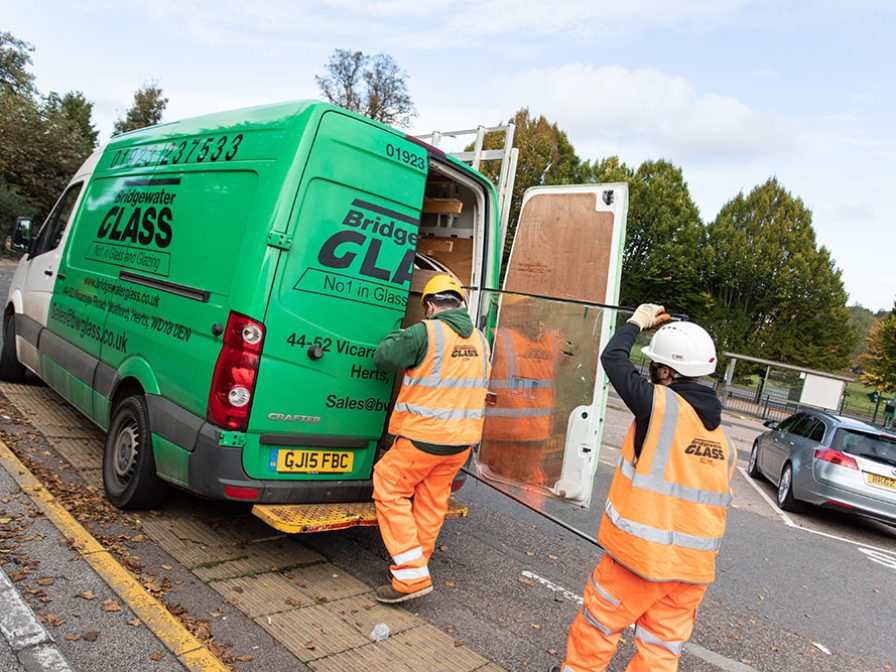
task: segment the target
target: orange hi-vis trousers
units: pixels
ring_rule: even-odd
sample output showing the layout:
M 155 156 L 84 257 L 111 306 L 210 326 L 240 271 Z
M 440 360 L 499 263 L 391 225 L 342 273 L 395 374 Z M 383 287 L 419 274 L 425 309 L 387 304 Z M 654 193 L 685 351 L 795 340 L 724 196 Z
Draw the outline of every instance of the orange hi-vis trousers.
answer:
M 602 672 L 606 669 L 615 651 L 621 634 L 625 628 L 635 623 L 634 642 L 638 650 L 626 668 L 626 672 L 676 672 L 685 643 L 691 636 L 697 609 L 709 585 L 678 582 L 655 582 L 644 579 L 606 555 L 595 568 L 586 585 L 583 606 L 574 621 L 569 633 L 565 662 L 561 672 Z
M 393 589 L 403 593 L 411 593 L 431 585 L 428 563 L 448 508 L 452 482 L 469 455 L 469 448 L 457 454 L 444 456 L 430 454 L 416 448 L 411 441 L 398 436 L 391 447 L 375 466 L 373 478 L 375 504 L 378 523 L 382 538 L 394 564 L 390 566 Z

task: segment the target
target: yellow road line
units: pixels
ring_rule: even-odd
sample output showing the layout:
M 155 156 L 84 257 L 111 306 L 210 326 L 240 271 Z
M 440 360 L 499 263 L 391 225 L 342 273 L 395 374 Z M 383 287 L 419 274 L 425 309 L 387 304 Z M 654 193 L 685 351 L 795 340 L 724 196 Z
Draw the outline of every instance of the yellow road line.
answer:
M 229 668 L 222 663 L 167 610 L 160 602 L 150 595 L 138 581 L 115 560 L 114 556 L 93 537 L 55 498 L 47 489 L 12 452 L 4 442 L 0 439 L 0 463 L 25 492 L 103 579 L 128 605 L 132 610 L 190 672 L 228 672 Z

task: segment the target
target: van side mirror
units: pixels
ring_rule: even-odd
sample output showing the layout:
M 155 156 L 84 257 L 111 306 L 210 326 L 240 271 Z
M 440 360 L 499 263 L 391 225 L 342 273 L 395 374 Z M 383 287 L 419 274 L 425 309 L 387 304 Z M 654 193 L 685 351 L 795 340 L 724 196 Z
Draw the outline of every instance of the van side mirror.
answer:
M 5 244 L 6 249 L 17 252 L 22 253 L 28 252 L 32 241 L 33 225 L 33 219 L 25 217 L 18 217 L 13 227 L 12 231 Z

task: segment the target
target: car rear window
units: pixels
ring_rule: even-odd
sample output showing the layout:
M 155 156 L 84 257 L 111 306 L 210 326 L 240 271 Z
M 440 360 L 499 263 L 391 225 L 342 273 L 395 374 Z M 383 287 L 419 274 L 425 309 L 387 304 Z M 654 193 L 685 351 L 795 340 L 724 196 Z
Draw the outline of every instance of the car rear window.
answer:
M 896 437 L 871 434 L 844 429 L 839 429 L 832 447 L 847 453 L 864 457 L 884 463 L 896 466 Z

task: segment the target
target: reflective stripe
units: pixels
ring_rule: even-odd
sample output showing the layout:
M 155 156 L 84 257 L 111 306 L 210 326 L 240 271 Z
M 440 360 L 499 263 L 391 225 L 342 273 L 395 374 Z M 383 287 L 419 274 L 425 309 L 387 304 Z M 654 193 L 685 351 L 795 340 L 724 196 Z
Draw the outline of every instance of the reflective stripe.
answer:
M 571 666 L 564 664 L 564 667 L 562 672 L 576 672 Z
M 481 378 L 470 378 L 442 379 L 434 376 L 414 378 L 405 375 L 402 383 L 406 386 L 416 386 L 436 388 L 485 388 L 489 385 L 487 379 Z
M 605 508 L 606 513 L 611 523 L 620 530 L 635 537 L 654 543 L 677 546 L 702 551 L 717 551 L 721 545 L 722 537 L 705 537 L 690 535 L 672 530 L 665 530 L 635 522 L 621 517 L 608 499 Z
M 725 433 L 725 437 L 729 447 L 729 475 L 733 467 L 736 462 L 737 456 L 737 452 L 730 438 Z
M 732 500 L 730 492 L 721 493 L 685 486 L 654 476 L 652 470 L 650 475 L 638 474 L 634 465 L 620 456 L 618 463 L 621 474 L 631 482 L 633 487 L 663 495 L 671 496 L 689 502 L 717 506 L 729 506 Z
M 406 552 L 393 556 L 393 560 L 396 565 L 401 565 L 423 557 L 423 550 L 421 546 L 418 546 Z
M 479 419 L 484 417 L 484 409 L 432 409 L 413 404 L 403 403 L 396 403 L 394 407 L 394 411 L 405 411 L 422 417 L 442 420 L 449 419 Z
M 445 348 L 445 338 L 441 321 L 436 320 L 432 320 L 434 336 L 435 336 L 434 356 L 432 368 L 432 376 L 436 378 L 440 378 L 442 366 L 443 353 Z
M 392 575 L 397 579 L 401 581 L 426 578 L 430 576 L 428 567 L 424 566 L 425 567 L 402 569 L 395 569 L 391 570 Z
M 647 644 L 652 644 L 661 646 L 676 656 L 681 656 L 686 641 L 666 641 L 662 640 L 638 624 L 635 629 L 634 637 Z
M 536 389 L 541 389 L 554 387 L 554 381 L 546 379 L 524 378 L 512 378 L 510 379 L 492 379 L 490 383 L 490 388 L 495 389 L 511 389 L 514 385 L 514 380 L 521 380 L 532 381 L 536 383 Z
M 515 358 L 513 345 L 509 330 L 503 328 L 501 331 L 502 344 L 508 352 L 504 360 L 506 364 L 508 378 L 512 380 L 515 375 Z
M 536 417 L 551 416 L 553 412 L 551 408 L 506 408 L 486 407 L 486 416 L 507 417 Z
M 660 479 L 664 477 L 670 456 L 678 422 L 679 407 L 677 394 L 664 389 L 665 399 L 665 411 L 661 417 L 661 426 L 651 466 L 650 476 Z M 654 392 L 654 406 L 656 403 L 656 396 L 661 388 L 657 385 Z M 652 412 L 651 418 L 655 417 Z
M 476 332 L 478 334 L 482 350 L 482 357 L 483 365 L 482 372 L 483 388 L 486 388 L 489 375 L 489 359 L 490 361 L 488 346 L 486 339 L 482 331 L 477 329 Z
M 605 589 L 599 584 L 592 573 L 591 577 L 591 581 L 592 585 L 601 597 L 609 603 L 616 607 L 620 606 L 620 601 L 614 597 Z
M 597 629 L 607 637 L 617 634 L 622 630 L 614 630 L 603 624 L 583 606 L 581 611 L 586 622 Z

